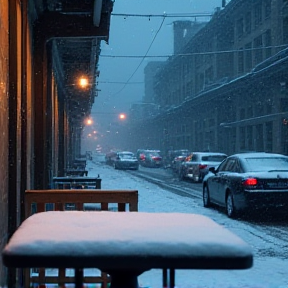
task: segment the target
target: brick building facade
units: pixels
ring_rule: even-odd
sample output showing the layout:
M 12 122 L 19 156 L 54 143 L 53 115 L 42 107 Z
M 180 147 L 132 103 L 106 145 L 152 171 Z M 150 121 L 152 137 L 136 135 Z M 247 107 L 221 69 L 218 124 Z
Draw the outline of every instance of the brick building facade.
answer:
M 229 154 L 242 151 L 259 151 L 276 152 L 288 154 L 287 131 L 287 125 L 283 125 L 283 119 L 288 117 L 288 71 L 287 40 L 288 6 L 288 1 L 284 0 L 231 0 L 225 8 L 216 12 L 208 23 L 197 33 L 190 40 L 179 53 L 172 56 L 166 62 L 163 68 L 155 77 L 154 88 L 155 102 L 162 112 L 156 117 L 137 123 L 131 130 L 131 135 L 140 131 L 138 143 L 133 140 L 135 150 L 140 145 L 164 150 L 171 149 L 188 149 L 192 151 L 220 151 Z M 138 128 L 142 126 L 146 129 Z

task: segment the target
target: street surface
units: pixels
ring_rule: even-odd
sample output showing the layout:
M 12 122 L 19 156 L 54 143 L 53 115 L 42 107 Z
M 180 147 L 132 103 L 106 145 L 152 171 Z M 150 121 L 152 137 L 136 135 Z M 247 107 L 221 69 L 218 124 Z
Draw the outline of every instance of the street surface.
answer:
M 252 268 L 247 270 L 235 270 L 231 271 L 215 270 L 204 270 L 194 271 L 188 270 L 176 271 L 176 287 L 259 287 L 288 288 L 288 219 L 275 214 L 270 217 L 266 215 L 256 215 L 252 217 L 233 220 L 228 218 L 223 210 L 218 208 L 207 209 L 203 207 L 202 200 L 202 185 L 199 183 L 193 183 L 189 181 L 179 181 L 177 177 L 169 169 L 140 167 L 138 171 L 132 171 L 114 170 L 113 167 L 107 165 L 100 159 L 95 158 L 87 164 L 89 171 L 89 176 L 94 176 L 100 174 L 103 189 L 137 189 L 139 192 L 139 211 L 152 212 L 171 212 L 196 213 L 205 215 L 227 228 L 244 240 L 254 249 L 254 264 Z M 139 278 L 140 285 L 152 287 L 161 287 L 161 270 L 152 270 L 142 274 Z

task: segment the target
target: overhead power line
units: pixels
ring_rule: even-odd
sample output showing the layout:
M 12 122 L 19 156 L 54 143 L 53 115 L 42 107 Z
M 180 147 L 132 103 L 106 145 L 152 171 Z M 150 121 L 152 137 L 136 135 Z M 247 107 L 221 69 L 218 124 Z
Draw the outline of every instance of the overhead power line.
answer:
M 118 13 L 111 13 L 112 16 L 131 17 L 135 17 L 149 18 L 182 18 L 193 17 L 191 18 L 198 17 L 212 17 L 213 15 L 213 14 L 203 12 L 205 13 L 177 13 L 169 14 L 165 13 L 161 14 L 136 14 Z
M 276 48 L 286 48 L 288 44 L 282 44 L 284 45 L 269 46 L 240 49 L 227 50 L 215 51 L 198 52 L 186 53 L 171 54 L 161 55 L 147 55 L 147 53 L 144 55 L 106 55 L 108 54 L 101 55 L 100 53 L 100 57 L 107 58 L 166 58 L 178 56 L 188 56 L 203 55 L 220 54 L 224 54 L 237 52 L 252 51 L 267 49 Z
M 132 74 L 128 79 L 122 88 L 117 92 L 112 96 L 114 96 L 118 94 L 122 91 L 123 91 L 126 86 L 138 70 L 143 62 L 145 58 L 148 54 L 158 34 L 162 27 L 165 20 L 165 18 L 163 18 L 161 23 L 151 42 L 145 54 L 142 58 L 140 62 Z
M 126 83 L 128 82 L 113 81 L 115 82 L 111 81 L 97 81 L 97 83 L 103 83 L 108 84 L 106 83 L 113 84 L 142 84 L 145 82 L 132 82 Z

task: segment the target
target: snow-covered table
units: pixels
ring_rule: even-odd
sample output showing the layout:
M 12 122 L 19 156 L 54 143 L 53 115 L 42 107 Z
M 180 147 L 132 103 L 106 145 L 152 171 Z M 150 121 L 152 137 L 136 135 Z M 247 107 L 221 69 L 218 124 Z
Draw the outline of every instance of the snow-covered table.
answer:
M 174 270 L 175 269 L 246 269 L 251 267 L 253 262 L 252 250 L 249 245 L 231 232 L 204 215 L 176 213 L 113 212 L 101 211 L 94 212 L 72 211 L 52 211 L 35 214 L 26 219 L 13 235 L 3 251 L 2 255 L 4 264 L 8 267 L 25 268 L 32 267 L 65 268 L 75 268 L 75 282 L 78 287 L 82 287 L 83 268 L 97 268 L 111 275 L 111 288 L 122 286 L 123 282 L 129 287 L 137 287 L 137 276 L 150 269 L 157 268 Z

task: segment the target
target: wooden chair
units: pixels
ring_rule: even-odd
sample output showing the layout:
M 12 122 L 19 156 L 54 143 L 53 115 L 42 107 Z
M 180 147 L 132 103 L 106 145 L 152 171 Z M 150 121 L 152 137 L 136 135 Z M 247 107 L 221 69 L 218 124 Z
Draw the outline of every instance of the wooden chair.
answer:
M 138 190 L 113 190 L 91 189 L 55 189 L 51 190 L 25 190 L 25 216 L 26 218 L 35 213 L 43 212 L 52 210 L 63 211 L 67 210 L 67 203 L 73 203 L 73 210 L 86 210 L 85 208 L 89 203 L 95 205 L 95 210 L 105 211 L 110 210 L 110 206 L 114 205 L 114 211 L 116 207 L 118 212 L 131 211 L 138 211 Z M 67 270 L 64 268 L 58 270 L 58 275 L 56 276 L 47 274 L 47 269 L 37 267 L 37 270 L 33 269 L 25 269 L 24 273 L 25 283 L 25 287 L 30 287 L 34 283 L 38 283 L 39 285 L 49 283 L 54 284 L 58 283 L 62 287 L 68 283 L 73 283 L 74 277 L 66 275 Z M 98 276 L 84 276 L 84 283 L 100 283 L 102 288 L 107 288 L 110 281 L 109 275 L 101 272 Z M 53 272 L 57 270 L 53 268 Z M 38 273 L 30 273 L 34 271 Z

